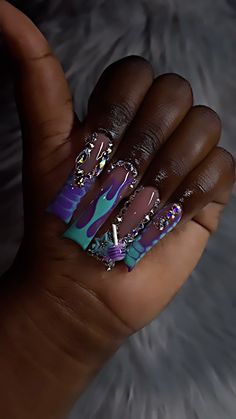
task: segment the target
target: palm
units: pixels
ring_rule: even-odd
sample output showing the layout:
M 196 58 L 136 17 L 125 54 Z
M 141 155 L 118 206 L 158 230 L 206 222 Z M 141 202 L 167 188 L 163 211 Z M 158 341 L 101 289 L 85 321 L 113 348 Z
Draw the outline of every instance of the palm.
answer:
M 106 272 L 103 266 L 85 253 L 74 243 L 60 237 L 64 227 L 61 222 L 46 214 L 43 223 L 43 228 L 40 228 L 40 237 L 41 248 L 37 250 L 37 255 L 42 255 L 35 262 L 38 276 L 45 278 L 45 265 L 46 267 L 46 277 L 50 277 L 50 287 L 55 288 L 66 280 L 69 289 L 73 295 L 75 284 L 83 289 L 85 288 L 95 295 L 120 319 L 133 330 L 138 329 L 146 324 L 164 308 L 186 280 L 196 265 L 203 251 L 209 236 L 208 231 L 194 221 L 190 221 L 177 231 L 166 237 L 156 248 L 152 250 L 132 272 L 128 273 L 124 266 L 120 265 L 111 272 Z M 43 265 L 43 273 L 39 273 Z M 214 211 L 218 210 L 215 206 Z
M 25 171 L 25 207 L 26 241 L 32 251 L 33 269 L 37 268 L 37 275 L 50 281 L 50 287 L 55 287 L 59 282 L 64 284 L 65 277 L 82 289 L 86 288 L 118 317 L 132 329 L 137 329 L 151 320 L 167 304 L 190 274 L 199 259 L 209 237 L 208 231 L 215 230 L 221 205 L 211 204 L 195 216 L 195 221 L 186 219 L 187 223 L 165 238 L 137 267 L 133 272 L 128 274 L 122 264 L 118 266 L 111 273 L 107 273 L 101 265 L 81 251 L 79 247 L 69 240 L 60 238 L 65 228 L 63 223 L 44 211 L 47 206 L 55 196 L 65 181 L 72 167 L 78 148 L 78 140 L 86 129 L 86 120 L 82 125 L 74 116 L 70 92 L 61 67 L 57 60 L 52 54 L 45 39 L 27 18 L 14 8 L 3 3 L 1 7 L 9 9 L 9 19 L 4 28 L 5 36 L 13 54 L 24 68 L 19 87 L 19 108 L 27 149 Z M 145 93 L 152 83 L 152 73 L 146 63 L 134 61 L 130 67 L 134 66 L 137 80 L 133 77 L 133 70 L 123 80 L 123 88 L 125 92 L 135 80 L 137 86 L 132 90 L 137 97 L 133 102 L 140 103 L 144 95 L 140 92 L 139 67 L 141 67 Z M 227 201 L 232 181 L 232 164 L 222 156 L 218 159 L 227 163 L 228 186 L 221 200 L 223 204 Z M 99 89 L 97 96 L 90 105 L 90 112 L 96 130 L 99 109 L 98 97 L 102 93 Z M 215 145 L 219 136 L 219 125 L 210 115 L 209 127 L 215 123 L 210 148 Z M 116 73 L 112 85 L 108 79 L 104 101 L 109 101 L 114 93 L 113 86 L 119 79 Z M 185 104 L 182 98 L 183 113 L 180 118 L 176 107 L 176 119 L 180 121 L 191 106 L 191 94 L 187 94 Z M 186 85 L 174 76 L 171 82 L 175 83 L 177 94 L 181 82 L 186 94 Z M 215 175 L 216 185 L 212 184 L 212 198 L 220 182 Z M 28 222 L 32 228 L 27 230 Z M 72 286 L 68 293 L 73 293 Z M 115 110 L 110 108 L 111 114 Z

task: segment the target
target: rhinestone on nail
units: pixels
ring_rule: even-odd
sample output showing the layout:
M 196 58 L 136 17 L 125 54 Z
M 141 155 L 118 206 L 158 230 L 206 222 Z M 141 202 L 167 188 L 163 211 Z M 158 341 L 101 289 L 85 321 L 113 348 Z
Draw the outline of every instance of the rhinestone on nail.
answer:
M 164 230 L 170 223 L 171 218 L 172 219 L 175 219 L 176 216 L 181 213 L 182 209 L 180 204 L 173 204 L 173 205 L 169 211 L 165 214 L 158 220 L 155 221 L 154 224 L 160 231 Z
M 114 163 L 111 164 L 109 169 L 108 172 L 109 173 L 117 167 L 123 167 L 132 175 L 133 179 L 132 183 L 128 186 L 132 189 L 133 189 L 135 184 L 136 184 L 137 180 L 138 172 L 134 165 L 130 162 L 125 161 L 121 160 L 119 160 Z
M 98 133 L 93 133 L 86 142 L 86 148 L 79 154 L 75 160 L 75 166 L 73 178 L 73 185 L 79 187 L 84 186 L 85 182 L 99 176 L 108 160 L 113 149 L 113 143 L 109 142 L 107 149 L 103 152 L 98 160 L 97 165 L 89 172 L 85 174 L 83 169 L 83 165 L 87 160 L 90 156 L 92 150 L 95 146 L 95 142 L 97 141 Z

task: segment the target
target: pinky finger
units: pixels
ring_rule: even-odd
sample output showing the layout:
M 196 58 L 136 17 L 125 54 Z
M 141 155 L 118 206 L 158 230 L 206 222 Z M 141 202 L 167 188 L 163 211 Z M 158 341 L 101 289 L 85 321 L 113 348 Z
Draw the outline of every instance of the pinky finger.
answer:
M 227 151 L 220 147 L 215 147 L 203 162 L 190 173 L 173 195 L 171 199 L 182 204 L 183 212 L 181 223 L 185 222 L 192 218 L 195 221 L 211 234 L 218 227 L 219 215 L 229 200 L 235 179 L 235 164 L 232 155 Z

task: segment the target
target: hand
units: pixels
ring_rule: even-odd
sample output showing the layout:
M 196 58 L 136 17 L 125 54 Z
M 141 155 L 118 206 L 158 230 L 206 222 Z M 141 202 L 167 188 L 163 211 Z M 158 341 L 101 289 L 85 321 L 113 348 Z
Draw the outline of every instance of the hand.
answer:
M 107 359 L 128 336 L 152 320 L 170 301 L 187 279 L 199 260 L 211 233 L 216 230 L 221 212 L 228 201 L 235 177 L 233 157 L 217 145 L 220 137 L 221 123 L 215 112 L 204 106 L 192 106 L 192 92 L 189 83 L 177 74 L 167 74 L 154 79 L 151 64 L 139 57 L 127 57 L 107 68 L 98 82 L 89 100 L 87 117 L 81 123 L 74 114 L 71 95 L 62 69 L 43 36 L 25 16 L 5 1 L 0 2 L 0 28 L 16 64 L 18 109 L 21 119 L 24 143 L 24 179 L 25 235 L 19 254 L 9 274 L 15 279 L 23 279 L 21 286 L 15 284 L 11 289 L 11 296 L 2 308 L 7 325 L 17 322 L 20 307 L 41 333 L 35 332 L 33 344 L 32 331 L 20 335 L 20 348 L 24 347 L 26 339 L 39 366 L 67 384 L 67 391 L 64 387 L 59 391 L 49 392 L 50 404 L 46 396 L 46 405 L 51 407 L 54 416 L 65 409 Z M 84 147 L 84 139 L 103 128 L 102 134 L 111 133 L 114 146 L 111 160 L 132 161 L 138 171 L 138 182 L 159 190 L 160 208 L 167 203 L 181 202 L 183 215 L 175 229 L 171 232 L 140 261 L 132 272 L 128 272 L 124 262 L 118 263 L 110 273 L 106 271 L 103 264 L 88 255 L 73 241 L 63 236 L 68 227 L 63 221 L 45 210 L 55 199 L 73 169 L 75 159 Z M 107 180 L 109 163 L 79 206 L 75 219 L 85 210 Z M 115 215 L 111 214 L 106 220 L 104 230 L 110 226 Z M 80 383 L 74 371 L 79 365 L 80 375 Z M 122 197 L 127 198 L 131 192 L 127 187 Z M 17 338 L 14 328 L 11 339 Z M 10 307 L 16 315 L 9 315 Z M 41 351 L 40 357 L 37 349 L 40 345 Z

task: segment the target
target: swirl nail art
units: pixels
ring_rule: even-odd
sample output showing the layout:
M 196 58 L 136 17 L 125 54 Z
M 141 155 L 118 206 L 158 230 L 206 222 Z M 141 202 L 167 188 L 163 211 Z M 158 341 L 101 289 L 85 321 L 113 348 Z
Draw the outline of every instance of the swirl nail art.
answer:
M 76 242 L 84 249 L 86 249 L 100 228 L 123 197 L 128 188 L 133 188 L 138 174 L 136 168 L 129 162 L 118 161 L 113 165 L 111 165 L 108 176 L 102 187 L 98 192 L 96 196 L 88 205 L 82 213 L 72 225 L 64 234 L 64 236 Z
M 128 248 L 125 257 L 124 262 L 127 266 L 130 272 L 135 266 L 150 249 L 154 246 L 164 237 L 171 231 L 173 230 L 180 221 L 182 217 L 182 206 L 177 203 L 173 203 L 175 204 L 170 204 L 165 207 L 159 212 L 155 216 L 152 221 L 144 230 L 132 243 Z
M 86 141 L 86 146 L 82 152 L 76 158 L 73 172 L 53 203 L 49 207 L 46 211 L 53 213 L 66 223 L 69 223 L 78 205 L 83 197 L 88 193 L 97 177 L 98 177 L 104 168 L 112 152 L 113 146 L 108 134 L 102 131 L 97 133 L 93 133 Z
M 112 228 L 115 224 L 117 231 L 118 240 L 117 247 L 114 244 L 114 235 L 111 229 L 100 237 L 96 237 L 89 247 L 88 252 L 98 260 L 104 263 L 108 270 L 112 269 L 117 261 L 125 258 L 126 247 L 137 237 L 141 230 L 143 230 L 145 226 L 152 218 L 156 212 L 160 202 L 158 191 L 154 188 L 149 186 L 145 187 L 141 186 L 132 194 L 113 221 Z M 119 245 L 122 249 L 122 258 L 119 253 L 119 258 L 116 257 Z

